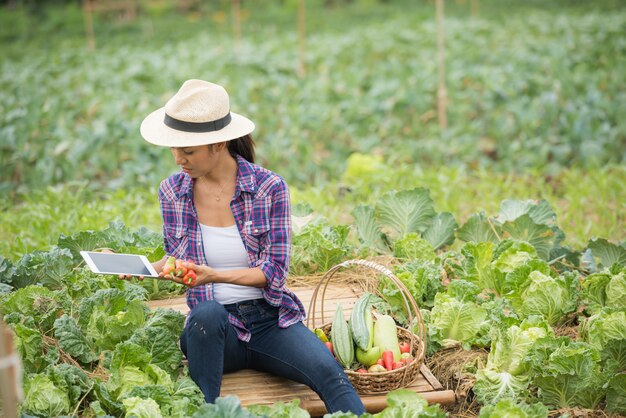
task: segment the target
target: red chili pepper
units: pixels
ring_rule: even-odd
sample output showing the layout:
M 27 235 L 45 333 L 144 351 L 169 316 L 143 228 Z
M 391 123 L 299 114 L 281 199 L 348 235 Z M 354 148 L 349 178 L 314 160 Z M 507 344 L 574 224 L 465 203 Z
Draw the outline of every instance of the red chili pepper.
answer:
M 392 350 L 387 350 L 382 353 L 383 364 L 385 368 L 389 371 L 393 370 L 394 359 Z
M 188 286 L 191 287 L 195 286 L 197 279 L 197 277 L 195 271 L 190 269 L 182 279 L 183 279 L 183 283 Z

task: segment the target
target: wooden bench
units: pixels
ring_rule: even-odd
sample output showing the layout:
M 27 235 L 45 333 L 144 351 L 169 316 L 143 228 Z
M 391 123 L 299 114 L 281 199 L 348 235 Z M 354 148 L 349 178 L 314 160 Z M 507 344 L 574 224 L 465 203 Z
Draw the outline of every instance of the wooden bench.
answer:
M 311 416 L 321 416 L 327 412 L 323 403 L 317 394 L 306 386 L 290 380 L 254 370 L 242 370 L 237 372 L 224 375 L 220 396 L 233 395 L 239 397 L 242 405 L 271 405 L 277 402 L 289 402 L 295 398 L 300 398 L 300 406 L 308 411 Z M 321 318 L 321 300 L 316 300 L 316 318 L 319 324 L 330 322 L 330 316 L 334 311 L 334 304 L 340 302 L 348 318 L 352 308 L 362 291 L 357 286 L 346 284 L 329 284 L 325 294 L 324 308 L 326 312 L 325 318 Z M 407 387 L 423 396 L 430 404 L 450 405 L 455 403 L 455 396 L 453 390 L 445 390 L 426 366 L 422 366 L 418 378 Z M 387 406 L 386 395 L 360 395 L 368 413 L 379 412 Z M 188 310 L 184 297 L 179 298 L 154 301 L 149 301 L 149 306 L 153 309 L 160 307 L 173 309 L 186 314 Z M 290 286 L 308 310 L 314 290 L 313 286 Z

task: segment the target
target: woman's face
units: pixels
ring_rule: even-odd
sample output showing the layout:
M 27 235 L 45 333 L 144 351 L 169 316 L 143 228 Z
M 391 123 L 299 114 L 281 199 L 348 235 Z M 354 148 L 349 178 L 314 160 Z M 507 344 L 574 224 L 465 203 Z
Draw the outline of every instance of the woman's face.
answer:
M 170 148 L 176 164 L 180 166 L 183 172 L 187 173 L 191 178 L 197 178 L 205 175 L 209 173 L 215 168 L 219 153 L 218 147 L 214 145 L 200 145 L 202 146 L 188 147 L 184 147 L 178 148 L 174 147 Z

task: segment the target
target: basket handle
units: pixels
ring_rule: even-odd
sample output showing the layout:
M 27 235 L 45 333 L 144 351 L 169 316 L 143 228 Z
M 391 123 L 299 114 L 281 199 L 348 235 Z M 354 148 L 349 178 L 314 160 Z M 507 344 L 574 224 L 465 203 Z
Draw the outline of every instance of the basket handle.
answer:
M 391 270 L 379 264 L 372 261 L 355 259 L 357 260 L 348 260 L 334 266 L 325 273 L 316 287 L 312 296 L 309 307 L 309 313 L 307 316 L 307 327 L 311 329 L 316 327 L 316 302 L 320 289 L 323 285 L 321 296 L 321 308 L 322 322 L 324 322 L 325 314 L 324 305 L 326 289 L 333 275 L 341 268 L 357 265 L 367 267 L 383 274 L 391 280 L 400 290 L 407 311 L 410 328 L 413 324 L 414 319 L 417 319 L 418 335 L 420 341 L 417 342 L 420 345 L 419 356 L 423 358 L 425 354 L 425 332 L 420 311 L 413 297 L 408 289 L 401 280 L 396 277 Z M 414 333 L 409 328 L 410 341 L 409 341 L 411 353 L 416 342 L 414 341 Z

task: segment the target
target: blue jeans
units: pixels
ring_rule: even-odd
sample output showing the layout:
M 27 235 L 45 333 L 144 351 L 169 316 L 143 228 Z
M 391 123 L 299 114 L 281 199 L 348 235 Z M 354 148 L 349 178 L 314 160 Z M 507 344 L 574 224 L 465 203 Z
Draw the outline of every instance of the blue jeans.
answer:
M 270 306 L 264 299 L 256 299 L 223 306 L 215 301 L 200 302 L 191 312 L 186 326 L 181 336 L 181 348 L 188 360 L 190 376 L 200 388 L 208 403 L 213 403 L 219 395 L 223 373 L 233 372 L 245 368 L 259 370 L 290 379 L 307 385 L 319 395 L 329 412 L 349 411 L 359 415 L 365 413 L 364 405 L 341 367 L 321 340 L 301 322 L 285 328 L 278 327 L 278 308 Z M 228 313 L 232 313 L 243 322 L 252 335 L 249 342 L 240 341 L 237 337 L 235 329 L 228 321 Z

